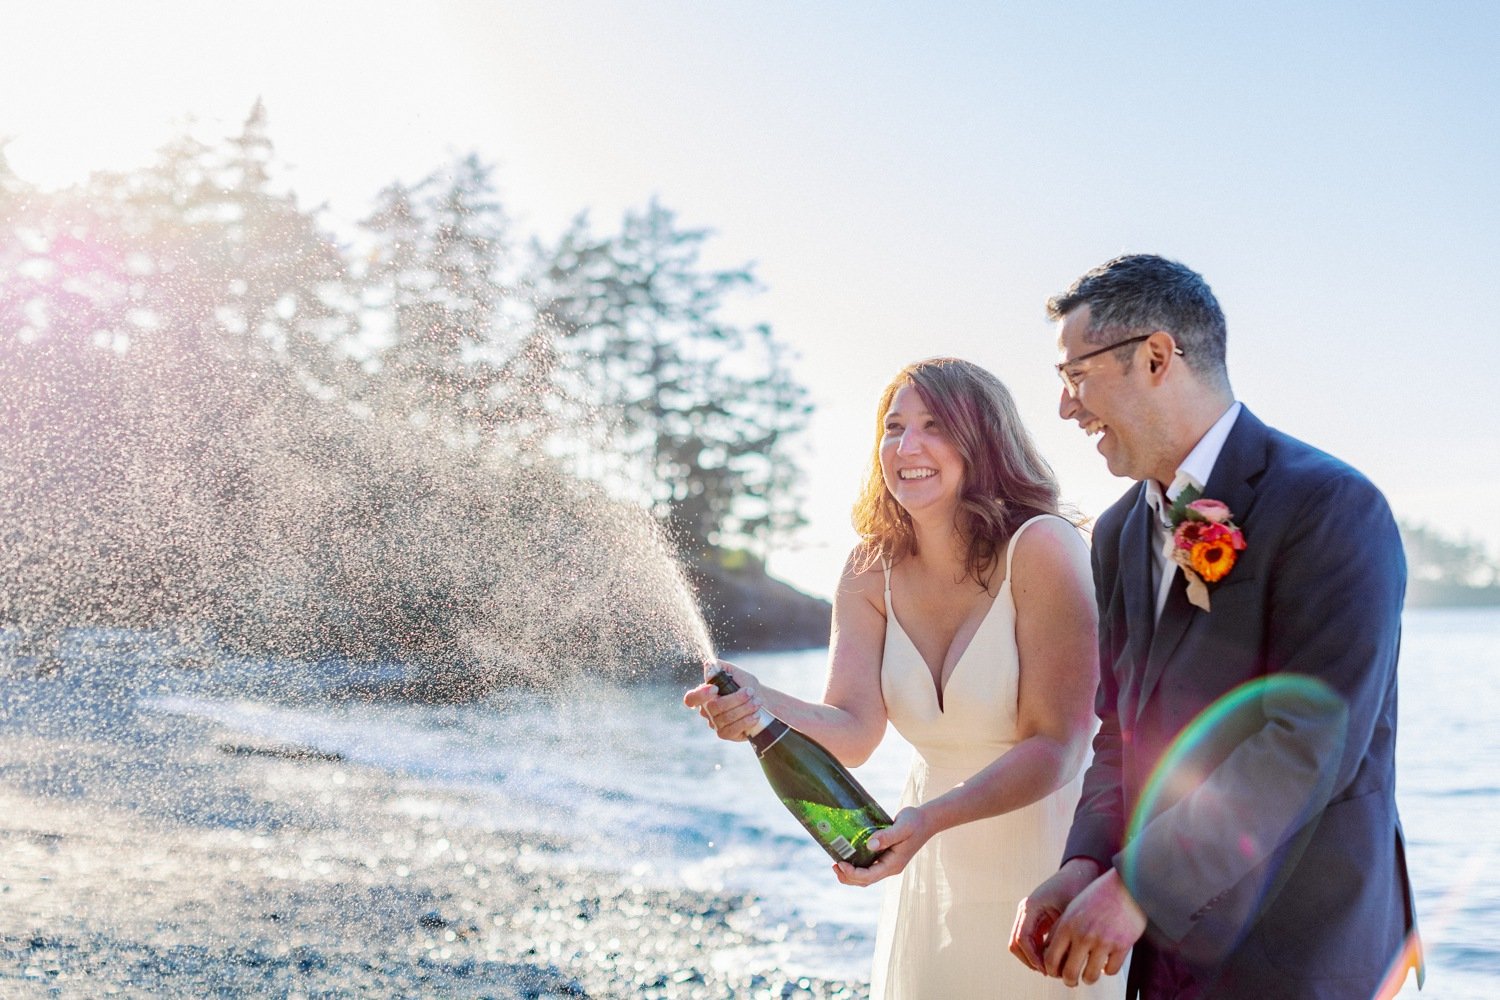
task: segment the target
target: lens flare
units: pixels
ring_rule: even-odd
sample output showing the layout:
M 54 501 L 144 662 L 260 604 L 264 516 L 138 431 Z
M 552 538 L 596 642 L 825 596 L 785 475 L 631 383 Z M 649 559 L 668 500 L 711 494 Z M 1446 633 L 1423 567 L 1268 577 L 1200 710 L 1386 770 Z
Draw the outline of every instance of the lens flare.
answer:
M 1321 712 L 1342 710 L 1342 699 L 1325 683 L 1308 675 L 1283 673 L 1254 679 L 1228 692 L 1202 711 L 1170 744 L 1147 781 L 1126 830 L 1126 857 L 1132 858 L 1132 848 L 1145 825 L 1164 808 L 1164 801 L 1175 800 L 1174 791 L 1184 791 L 1197 786 L 1207 774 L 1199 758 L 1208 747 L 1224 744 L 1223 735 L 1230 733 L 1250 734 L 1259 729 L 1263 716 L 1262 707 L 1269 698 L 1282 703 L 1301 702 Z
M 1409 933 L 1381 985 L 1375 994 L 1373 1000 L 1391 1000 L 1399 994 L 1407 978 L 1409 972 L 1415 971 L 1419 988 L 1425 982 L 1425 965 L 1422 943 L 1417 933 L 1414 931 Z
M 1204 833 L 1213 842 L 1231 844 L 1239 855 L 1193 851 L 1177 830 L 1171 847 L 1185 871 L 1198 867 L 1197 877 L 1237 886 L 1233 898 L 1194 922 L 1194 934 L 1179 946 L 1196 961 L 1217 962 L 1258 918 L 1296 868 L 1316 825 L 1309 822 L 1331 793 L 1335 770 L 1319 763 L 1341 757 L 1348 733 L 1348 711 L 1344 700 L 1324 682 L 1303 674 L 1279 673 L 1252 680 L 1224 694 L 1190 722 L 1167 747 L 1147 781 L 1128 822 L 1119 871 L 1131 893 L 1146 897 L 1148 868 L 1154 875 L 1164 861 L 1161 838 L 1146 836 L 1150 824 L 1179 805 L 1192 811 L 1196 822 L 1214 825 Z M 1295 731 L 1295 752 L 1284 756 L 1285 772 L 1274 775 L 1275 787 L 1258 796 L 1246 796 L 1240 788 L 1225 794 L 1212 779 L 1221 768 L 1231 771 L 1248 763 L 1231 759 L 1237 754 L 1254 751 L 1255 742 L 1277 742 Z M 1252 893 L 1245 880 L 1257 879 Z

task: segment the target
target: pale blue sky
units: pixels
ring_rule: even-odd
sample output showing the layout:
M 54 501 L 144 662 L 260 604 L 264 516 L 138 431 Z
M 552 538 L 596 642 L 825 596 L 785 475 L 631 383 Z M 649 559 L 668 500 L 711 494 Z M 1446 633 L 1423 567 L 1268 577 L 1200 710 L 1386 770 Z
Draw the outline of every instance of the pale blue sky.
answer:
M 958 353 L 1005 378 L 1070 498 L 1094 515 L 1122 490 L 1082 433 L 1056 419 L 1055 344 L 1041 304 L 1083 270 L 1121 251 L 1164 252 L 1203 272 L 1229 314 L 1231 374 L 1239 396 L 1265 419 L 1352 462 L 1384 489 L 1399 514 L 1483 539 L 1500 553 L 1500 459 L 1483 406 L 1500 398 L 1490 273 L 1500 256 L 1500 5 L 1484 2 L 967 4 L 579 2 L 35 4 L 9 12 L 0 45 L 0 129 L 17 172 L 45 184 L 80 178 L 90 168 L 142 165 L 188 113 L 233 130 L 260 95 L 294 188 L 342 218 L 358 217 L 386 181 L 417 178 L 470 149 L 497 163 L 501 194 L 525 227 L 549 233 L 586 206 L 605 227 L 655 194 L 687 224 L 714 227 L 713 263 L 755 261 L 766 290 L 735 309 L 742 318 L 768 321 L 801 355 L 797 370 L 819 406 L 806 447 L 807 528 L 798 551 L 775 555 L 772 565 L 802 587 L 827 594 L 852 539 L 846 515 L 870 448 L 875 395 L 899 366 L 926 355 Z

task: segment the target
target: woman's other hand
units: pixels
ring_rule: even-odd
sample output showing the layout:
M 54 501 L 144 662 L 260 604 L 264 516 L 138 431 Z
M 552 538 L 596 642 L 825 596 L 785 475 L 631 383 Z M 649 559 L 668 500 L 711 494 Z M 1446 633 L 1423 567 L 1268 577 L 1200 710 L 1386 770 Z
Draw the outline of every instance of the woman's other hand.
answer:
M 744 741 L 755 724 L 757 714 L 763 706 L 757 679 L 747 671 L 721 659 L 716 667 L 727 670 L 741 689 L 729 695 L 721 695 L 713 684 L 705 683 L 686 692 L 682 700 L 686 707 L 697 710 L 722 740 Z
M 867 886 L 902 872 L 914 855 L 936 832 L 922 807 L 906 807 L 899 812 L 891 826 L 874 834 L 868 843 L 871 848 L 882 852 L 868 868 L 859 868 L 844 862 L 836 862 L 833 869 L 839 881 L 846 885 Z

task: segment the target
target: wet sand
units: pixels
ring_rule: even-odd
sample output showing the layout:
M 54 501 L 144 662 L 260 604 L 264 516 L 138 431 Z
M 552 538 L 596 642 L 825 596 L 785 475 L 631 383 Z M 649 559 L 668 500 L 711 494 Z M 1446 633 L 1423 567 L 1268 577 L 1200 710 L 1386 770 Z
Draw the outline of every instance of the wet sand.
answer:
M 390 997 L 491 998 L 864 997 L 866 986 L 737 970 L 734 954 L 788 933 L 763 918 L 753 896 L 663 890 L 633 883 L 629 875 L 588 870 L 559 860 L 568 844 L 547 836 L 453 822 L 472 808 L 462 793 L 342 761 L 235 742 L 231 735 L 166 715 L 135 713 L 83 676 L 20 680 L 11 674 L 0 707 L 0 997 Z

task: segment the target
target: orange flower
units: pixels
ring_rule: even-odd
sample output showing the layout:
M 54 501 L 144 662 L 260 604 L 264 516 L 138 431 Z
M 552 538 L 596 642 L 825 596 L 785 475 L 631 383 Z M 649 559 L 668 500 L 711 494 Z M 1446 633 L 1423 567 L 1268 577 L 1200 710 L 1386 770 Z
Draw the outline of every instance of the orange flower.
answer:
M 1205 582 L 1212 583 L 1218 581 L 1232 569 L 1236 560 L 1236 551 L 1229 538 L 1224 538 L 1213 541 L 1201 541 L 1193 545 L 1190 553 L 1192 568 Z

